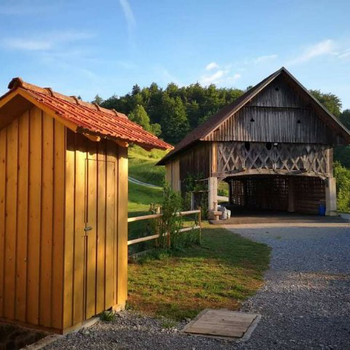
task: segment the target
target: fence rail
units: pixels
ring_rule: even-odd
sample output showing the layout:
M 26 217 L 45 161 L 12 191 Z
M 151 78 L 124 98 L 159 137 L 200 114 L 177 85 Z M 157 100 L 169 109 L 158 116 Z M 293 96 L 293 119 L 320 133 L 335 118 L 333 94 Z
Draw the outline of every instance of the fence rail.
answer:
M 177 215 L 180 216 L 186 216 L 196 214 L 198 214 L 198 225 L 183 228 L 179 230 L 179 233 L 185 232 L 198 229 L 200 230 L 200 236 L 201 234 L 201 225 L 202 227 L 201 218 L 201 210 L 199 209 L 197 210 L 186 211 L 178 212 Z M 160 234 L 154 234 L 156 235 L 152 235 L 138 238 L 130 240 L 128 240 L 128 246 L 147 241 L 154 240 L 160 238 Z M 140 221 L 144 220 L 157 219 L 162 217 L 162 214 L 151 214 L 149 215 L 140 216 L 136 217 L 132 217 L 128 218 L 128 223 Z M 165 233 L 164 236 L 169 236 L 169 233 Z

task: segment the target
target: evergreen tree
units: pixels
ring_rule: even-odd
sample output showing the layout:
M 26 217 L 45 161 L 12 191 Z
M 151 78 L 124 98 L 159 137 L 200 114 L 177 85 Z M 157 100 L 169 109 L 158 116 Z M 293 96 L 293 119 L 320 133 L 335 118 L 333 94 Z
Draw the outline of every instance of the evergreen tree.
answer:
M 138 104 L 135 108 L 128 116 L 130 120 L 140 125 L 147 131 L 151 131 L 151 126 L 149 117 L 143 106 Z
M 186 113 L 186 111 L 181 99 L 178 97 L 174 98 L 170 97 L 166 92 L 163 97 L 164 114 L 161 125 L 163 133 L 164 138 L 170 143 L 175 144 L 179 142 L 189 131 L 189 125 Z
M 145 130 L 150 132 L 157 136 L 161 135 L 161 127 L 158 123 L 152 124 L 150 123 L 150 119 L 146 111 L 142 105 L 136 105 L 136 106 L 132 112 L 128 116 L 130 120 L 138 124 L 144 128 Z
M 97 103 L 95 104 L 101 105 L 103 103 L 103 99 L 97 94 L 92 102 L 93 103 Z

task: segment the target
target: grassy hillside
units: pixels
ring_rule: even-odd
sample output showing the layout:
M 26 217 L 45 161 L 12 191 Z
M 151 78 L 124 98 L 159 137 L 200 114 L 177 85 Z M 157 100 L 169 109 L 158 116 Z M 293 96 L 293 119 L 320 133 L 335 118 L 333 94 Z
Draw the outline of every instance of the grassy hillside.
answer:
M 150 188 L 142 186 L 129 182 L 129 201 L 128 205 L 129 213 L 134 213 L 133 216 L 140 215 L 143 213 L 148 212 L 150 204 L 159 204 L 162 200 L 162 187 L 156 188 Z
M 141 181 L 159 186 L 162 186 L 164 179 L 165 174 L 165 170 L 163 166 L 156 166 L 156 163 L 168 152 L 159 150 L 153 150 L 150 152 L 145 151 L 145 150 L 138 146 L 132 146 L 129 150 L 129 176 Z

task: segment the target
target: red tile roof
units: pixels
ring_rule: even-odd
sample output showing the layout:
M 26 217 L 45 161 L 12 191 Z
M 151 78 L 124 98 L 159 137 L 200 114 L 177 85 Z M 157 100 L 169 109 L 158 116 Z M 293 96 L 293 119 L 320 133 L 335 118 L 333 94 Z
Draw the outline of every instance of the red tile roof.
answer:
M 169 149 L 173 148 L 172 146 L 146 131 L 139 125 L 130 121 L 125 114 L 120 113 L 114 110 L 110 110 L 103 108 L 96 104 L 84 102 L 75 97 L 69 97 L 53 91 L 49 88 L 42 88 L 25 82 L 19 78 L 14 78 L 9 85 L 10 93 L 18 89 L 24 90 L 41 105 L 50 109 L 59 117 L 76 126 L 76 132 L 98 136 L 102 138 L 108 138 L 137 144 L 147 149 L 155 148 L 162 149 Z

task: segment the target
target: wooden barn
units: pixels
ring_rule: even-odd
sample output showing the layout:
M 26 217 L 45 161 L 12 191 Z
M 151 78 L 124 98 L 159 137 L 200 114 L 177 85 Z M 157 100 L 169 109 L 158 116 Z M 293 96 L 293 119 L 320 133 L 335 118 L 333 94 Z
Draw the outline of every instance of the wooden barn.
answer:
M 190 175 L 207 183 L 209 211 L 215 212 L 217 203 L 217 188 L 219 180 L 229 183 L 229 200 L 233 210 L 247 209 L 252 210 L 272 210 L 316 214 L 321 204 L 326 204 L 326 215 L 336 215 L 336 184 L 333 175 L 333 146 L 350 143 L 350 132 L 312 96 L 285 68 L 281 68 L 252 88 L 231 104 L 224 108 L 190 133 L 169 153 L 157 164 L 166 166 L 167 180 L 175 190 L 185 191 L 186 178 Z
M 24 82 L 17 77 L 11 81 L 8 93 L 0 98 L 0 320 L 48 329 L 58 333 L 64 333 L 80 325 L 86 320 L 109 308 L 123 308 L 127 297 L 127 238 L 128 166 L 127 149 L 128 143 L 135 143 L 147 149 L 155 148 L 166 149 L 170 146 L 130 121 L 125 115 L 57 93 L 48 88 L 41 88 Z

